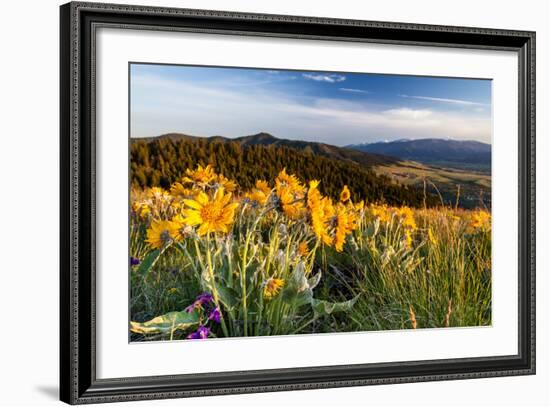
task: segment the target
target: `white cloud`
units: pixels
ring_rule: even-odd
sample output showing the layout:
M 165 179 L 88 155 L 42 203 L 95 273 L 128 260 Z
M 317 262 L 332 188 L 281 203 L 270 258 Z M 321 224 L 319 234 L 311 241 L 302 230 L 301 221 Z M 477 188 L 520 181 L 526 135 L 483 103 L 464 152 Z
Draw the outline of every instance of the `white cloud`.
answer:
M 349 88 L 339 88 L 340 91 L 355 93 L 370 93 L 369 91 L 361 89 Z
M 421 110 L 406 108 L 399 108 L 395 109 L 390 109 L 383 112 L 385 114 L 389 116 L 397 119 L 412 120 L 419 120 L 427 118 L 433 114 L 433 112 L 429 110 Z
M 483 103 L 476 102 L 458 99 L 441 98 L 437 97 L 419 96 L 413 96 L 401 94 L 399 96 L 404 98 L 408 98 L 424 100 L 455 104 L 473 106 L 487 106 L 487 104 Z
M 301 74 L 304 78 L 316 81 L 324 82 L 333 83 L 341 82 L 346 80 L 346 77 L 342 75 L 334 74 Z

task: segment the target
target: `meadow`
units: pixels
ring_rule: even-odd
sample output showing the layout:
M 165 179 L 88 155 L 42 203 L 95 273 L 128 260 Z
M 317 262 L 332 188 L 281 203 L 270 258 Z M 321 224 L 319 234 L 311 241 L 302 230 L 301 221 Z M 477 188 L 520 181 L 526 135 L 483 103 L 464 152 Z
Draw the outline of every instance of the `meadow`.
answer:
M 411 208 L 355 199 L 354 190 L 343 184 L 337 197 L 324 196 L 321 182 L 314 179 L 303 179 L 281 167 L 275 179 L 258 179 L 250 188 L 242 188 L 209 165 L 199 165 L 185 170 L 185 175 L 167 188 L 134 186 L 131 191 L 130 238 L 130 329 L 131 341 L 171 340 L 274 335 L 478 326 L 491 325 L 491 215 L 486 209 L 467 210 L 447 205 Z

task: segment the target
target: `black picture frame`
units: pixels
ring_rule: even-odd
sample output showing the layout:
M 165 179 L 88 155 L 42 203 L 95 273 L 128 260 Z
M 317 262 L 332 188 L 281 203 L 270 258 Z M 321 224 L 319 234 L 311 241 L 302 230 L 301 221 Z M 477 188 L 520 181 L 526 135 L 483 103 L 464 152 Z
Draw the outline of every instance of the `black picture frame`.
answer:
M 66 403 L 77 404 L 289 390 L 328 388 L 333 387 L 535 374 L 535 32 L 521 31 L 290 16 L 74 2 L 60 6 L 60 182 L 61 188 L 60 203 L 60 399 Z M 507 356 L 383 363 L 360 365 L 290 368 L 286 369 L 107 379 L 96 379 L 95 306 L 96 302 L 95 273 L 95 60 L 94 38 L 96 27 L 113 26 L 136 30 L 164 30 L 342 41 L 350 41 L 515 51 L 519 58 L 519 164 L 518 168 L 519 232 L 518 294 L 519 302 L 519 349 L 517 354 Z

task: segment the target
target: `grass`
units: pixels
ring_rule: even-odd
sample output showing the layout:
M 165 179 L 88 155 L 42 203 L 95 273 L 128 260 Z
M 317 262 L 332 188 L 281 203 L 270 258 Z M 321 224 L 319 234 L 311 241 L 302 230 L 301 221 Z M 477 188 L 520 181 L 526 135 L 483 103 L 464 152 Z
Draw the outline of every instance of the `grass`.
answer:
M 283 171 L 272 184 L 259 181 L 251 191 L 240 191 L 236 185 L 208 167 L 188 171 L 181 183 L 174 184 L 169 192 L 161 189 L 131 190 L 132 216 L 130 233 L 131 323 L 132 341 L 165 340 L 361 331 L 395 329 L 478 326 L 491 324 L 491 239 L 490 216 L 485 210 L 465 210 L 448 207 L 415 209 L 353 202 L 353 192 L 344 187 L 339 202 L 320 195 L 315 182 L 304 183 Z
M 415 315 L 416 327 L 478 326 L 491 324 L 491 290 L 490 235 L 488 229 L 474 234 L 468 234 L 468 226 L 460 219 L 455 219 L 449 210 L 421 210 L 414 212 L 419 226 L 410 249 L 395 243 L 399 239 L 401 226 L 392 220 L 382 225 L 375 221 L 373 226 L 365 224 L 356 234 L 360 249 L 350 252 L 351 269 L 355 271 L 354 277 L 346 282 L 350 292 L 371 294 L 360 297 L 350 316 L 354 323 L 354 329 L 361 330 L 403 329 L 412 327 L 411 309 Z
M 428 187 L 430 191 L 437 189 L 441 194 L 445 204 L 450 205 L 455 205 L 457 198 L 457 193 L 460 204 L 465 207 L 474 208 L 478 206 L 486 207 L 490 207 L 491 187 L 491 176 L 489 173 L 463 169 L 456 169 L 440 167 L 426 165 L 410 161 L 404 161 L 397 164 L 375 166 L 375 171 L 379 174 L 387 175 L 401 184 L 422 187 L 425 181 L 428 183 Z

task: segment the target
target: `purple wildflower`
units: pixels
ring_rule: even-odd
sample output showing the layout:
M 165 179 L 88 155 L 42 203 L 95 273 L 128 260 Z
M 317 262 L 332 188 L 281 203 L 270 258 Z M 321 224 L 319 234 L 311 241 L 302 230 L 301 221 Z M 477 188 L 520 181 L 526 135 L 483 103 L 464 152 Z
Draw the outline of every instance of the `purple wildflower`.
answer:
M 133 257 L 130 257 L 130 264 L 131 266 L 135 266 L 139 265 L 141 261 L 137 258 Z
M 221 319 L 221 315 L 220 311 L 218 307 L 215 307 L 211 312 L 208 317 L 208 319 L 217 322 L 215 323 L 220 323 Z
M 201 293 L 192 304 L 185 308 L 185 311 L 189 313 L 193 312 L 196 309 L 202 309 L 204 305 L 206 305 L 212 302 L 213 298 L 211 294 L 207 293 Z
M 192 333 L 187 336 L 187 339 L 206 339 L 208 336 L 210 332 L 210 328 L 203 326 L 198 326 L 200 327 L 196 331 Z
M 203 305 L 212 301 L 213 299 L 212 295 L 208 293 L 203 293 L 199 295 L 196 300 L 198 303 L 199 301 L 201 305 Z

